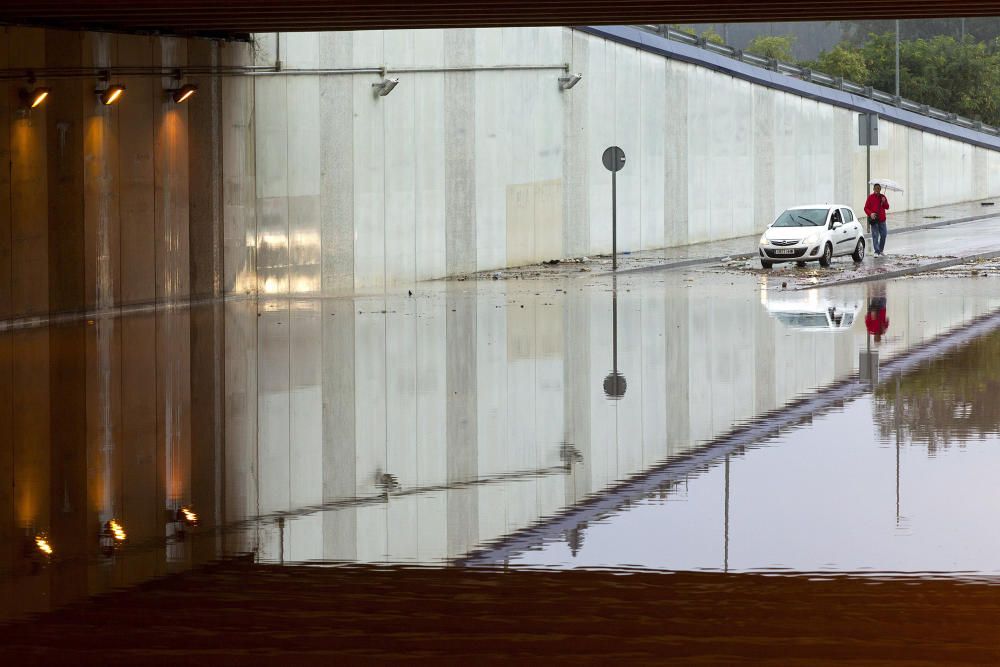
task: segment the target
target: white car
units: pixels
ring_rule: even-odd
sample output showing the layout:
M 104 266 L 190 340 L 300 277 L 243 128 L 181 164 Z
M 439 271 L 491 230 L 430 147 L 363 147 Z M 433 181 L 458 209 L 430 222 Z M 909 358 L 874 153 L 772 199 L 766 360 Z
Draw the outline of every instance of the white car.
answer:
M 818 261 L 821 267 L 829 267 L 834 256 L 851 255 L 855 262 L 860 262 L 864 259 L 866 243 L 862 226 L 850 206 L 821 204 L 788 208 L 764 232 L 759 242 L 760 261 L 763 268 L 768 269 L 778 262 L 793 261 L 804 267 L 807 261 Z

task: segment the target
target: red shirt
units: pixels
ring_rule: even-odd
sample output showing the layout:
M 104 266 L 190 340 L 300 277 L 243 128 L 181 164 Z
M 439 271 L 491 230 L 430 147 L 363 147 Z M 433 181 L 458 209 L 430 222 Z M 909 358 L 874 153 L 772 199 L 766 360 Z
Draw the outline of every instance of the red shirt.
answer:
M 885 222 L 886 218 L 886 212 L 889 208 L 889 204 L 884 194 L 877 194 L 873 193 L 868 196 L 864 207 L 865 213 L 869 216 L 875 216 L 879 222 Z
M 870 311 L 866 314 L 865 321 L 868 332 L 873 335 L 881 335 L 885 333 L 889 325 L 889 321 L 886 313 L 886 309 L 884 308 L 875 311 Z

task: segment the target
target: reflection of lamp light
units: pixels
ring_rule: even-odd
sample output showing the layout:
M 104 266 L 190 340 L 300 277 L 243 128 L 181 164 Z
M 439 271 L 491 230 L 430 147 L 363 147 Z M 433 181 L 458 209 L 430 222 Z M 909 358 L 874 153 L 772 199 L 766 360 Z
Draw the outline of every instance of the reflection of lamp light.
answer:
M 389 473 L 383 473 L 381 470 L 377 470 L 375 476 L 376 486 L 387 496 L 391 493 L 400 490 L 401 486 L 396 476 Z
M 99 537 L 100 546 L 102 553 L 106 556 L 110 557 L 118 547 L 121 544 L 127 539 L 127 535 L 122 525 L 116 519 L 109 519 L 104 525 Z
M 35 543 L 37 550 L 46 556 L 52 556 L 53 553 L 53 549 L 47 539 L 42 533 L 35 536 Z
M 192 97 L 198 91 L 198 86 L 194 84 L 186 84 L 175 89 L 170 90 L 172 100 L 176 103 L 183 103 Z
M 95 91 L 100 97 L 102 104 L 109 106 L 118 102 L 121 98 L 125 91 L 125 87 L 122 85 L 114 84 L 102 89 L 98 89 Z
M 117 542 L 121 542 L 125 541 L 127 537 L 126 533 L 120 523 L 113 519 L 111 519 L 106 525 L 106 529 L 110 531 Z
M 196 513 L 188 507 L 184 506 L 177 511 L 177 520 L 189 526 L 193 527 L 198 525 L 198 517 Z
M 575 446 L 569 443 L 563 443 L 560 445 L 559 456 L 561 461 L 566 468 L 570 468 L 573 463 L 583 462 L 583 456 Z
M 372 84 L 374 96 L 383 97 L 387 95 L 399 84 L 399 77 L 385 77 L 380 81 Z

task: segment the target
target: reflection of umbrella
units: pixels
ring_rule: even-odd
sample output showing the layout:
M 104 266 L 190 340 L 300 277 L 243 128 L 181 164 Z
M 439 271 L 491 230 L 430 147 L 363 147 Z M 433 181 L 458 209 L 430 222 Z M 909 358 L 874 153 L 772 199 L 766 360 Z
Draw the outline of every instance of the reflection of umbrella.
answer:
M 894 180 L 881 178 L 873 178 L 869 181 L 869 185 L 879 184 L 883 189 L 892 191 L 903 192 L 904 188 Z

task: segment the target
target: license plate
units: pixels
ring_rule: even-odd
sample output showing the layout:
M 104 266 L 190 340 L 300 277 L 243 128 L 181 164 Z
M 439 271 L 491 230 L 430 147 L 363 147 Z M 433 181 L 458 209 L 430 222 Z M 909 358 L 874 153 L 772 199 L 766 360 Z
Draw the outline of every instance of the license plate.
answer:
M 791 248 L 784 249 L 776 249 L 772 252 L 777 255 L 793 255 L 795 252 L 795 250 Z

